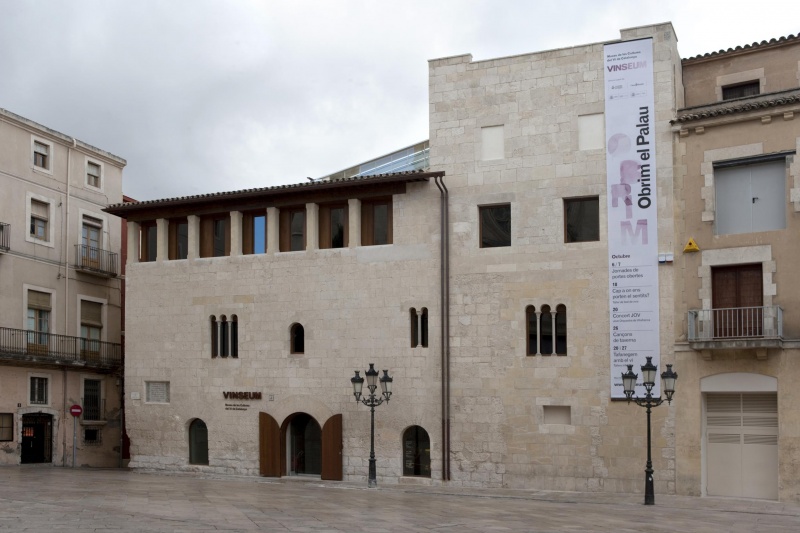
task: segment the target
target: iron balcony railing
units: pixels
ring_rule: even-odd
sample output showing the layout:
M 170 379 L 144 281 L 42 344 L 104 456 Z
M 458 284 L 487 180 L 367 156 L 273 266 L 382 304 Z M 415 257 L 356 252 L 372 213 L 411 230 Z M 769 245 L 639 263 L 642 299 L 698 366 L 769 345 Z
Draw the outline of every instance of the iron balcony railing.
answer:
M 7 359 L 15 359 L 48 364 L 64 364 L 81 365 L 89 367 L 113 369 L 122 365 L 122 351 L 121 344 L 40 332 L 0 327 L 0 358 Z
M 9 251 L 10 247 L 9 243 L 10 241 L 10 227 L 8 223 L 0 222 L 0 252 L 5 252 Z
M 783 335 L 783 324 L 782 309 L 778 306 L 762 306 L 754 307 L 690 310 L 688 314 L 688 325 L 689 341 L 729 340 L 738 339 L 781 339 Z
M 85 397 L 80 400 L 83 410 L 81 417 L 83 421 L 101 421 L 105 420 L 105 399 L 101 399 L 94 397 Z
M 97 274 L 104 276 L 116 277 L 119 271 L 118 268 L 119 263 L 118 258 L 118 254 L 106 250 L 78 244 L 74 246 L 76 251 L 75 264 L 76 269 Z

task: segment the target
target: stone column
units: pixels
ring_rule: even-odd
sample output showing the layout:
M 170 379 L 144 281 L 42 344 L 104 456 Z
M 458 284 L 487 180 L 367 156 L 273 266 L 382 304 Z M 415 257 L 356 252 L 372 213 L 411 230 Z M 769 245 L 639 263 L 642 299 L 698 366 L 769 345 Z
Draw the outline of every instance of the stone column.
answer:
M 536 311 L 534 312 L 536 319 L 537 345 L 536 348 L 536 355 L 541 355 L 541 321 L 540 323 L 541 311 Z
M 551 319 L 552 337 L 551 341 L 552 345 L 552 355 L 557 355 L 556 352 L 556 313 L 553 309 L 550 314 L 551 314 Z
M 196 259 L 199 257 L 200 243 L 200 220 L 198 216 L 194 215 L 190 215 L 187 217 L 188 221 L 188 244 L 187 259 Z
M 157 241 L 156 262 L 161 262 L 169 260 L 168 253 L 168 245 L 169 233 L 168 228 L 169 220 L 162 218 L 156 220 L 157 230 Z
M 267 236 L 267 249 L 266 253 L 273 254 L 279 251 L 279 234 L 280 230 L 279 215 L 279 209 L 274 207 L 267 207 L 267 222 L 266 226 Z
M 348 238 L 349 242 L 348 247 L 352 248 L 361 246 L 361 201 L 358 199 L 349 199 L 348 202 L 348 229 L 349 233 Z
M 242 230 L 243 214 L 238 211 L 232 211 L 230 214 L 230 222 L 231 226 L 230 231 L 230 256 L 237 256 L 242 255 Z
M 315 203 L 306 203 L 306 250 L 315 250 L 319 249 L 319 206 Z

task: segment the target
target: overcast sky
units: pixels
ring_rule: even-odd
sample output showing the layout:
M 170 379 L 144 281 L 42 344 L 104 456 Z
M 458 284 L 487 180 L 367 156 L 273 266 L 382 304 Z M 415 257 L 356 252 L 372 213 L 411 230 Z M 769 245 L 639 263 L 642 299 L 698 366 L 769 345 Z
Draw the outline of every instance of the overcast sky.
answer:
M 619 29 L 672 20 L 682 58 L 800 32 L 800 1 L 620 0 L 550 1 L 411 0 L 337 1 L 72 0 L 0 0 L 0 107 L 126 158 L 123 193 L 142 200 L 299 182 L 307 176 L 319 177 L 428 138 L 427 59 L 469 53 L 479 60 L 619 38 Z

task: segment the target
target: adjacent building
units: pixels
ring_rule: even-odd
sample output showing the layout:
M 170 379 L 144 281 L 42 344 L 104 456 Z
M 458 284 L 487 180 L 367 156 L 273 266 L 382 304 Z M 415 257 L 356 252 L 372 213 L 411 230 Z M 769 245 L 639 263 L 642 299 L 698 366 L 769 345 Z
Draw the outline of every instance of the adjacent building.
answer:
M 800 145 L 800 38 L 792 36 L 682 60 L 685 105 L 672 122 L 675 139 L 675 199 L 677 206 L 675 252 L 677 272 L 675 290 L 675 366 L 680 369 L 681 390 L 676 428 L 677 491 L 689 494 L 796 500 L 800 492 L 798 480 L 800 432 L 797 356 L 800 343 L 800 288 L 796 284 L 800 222 L 800 165 L 796 155 Z
M 0 108 L 0 242 L 0 436 L 0 464 L 43 463 L 84 466 L 118 466 L 120 457 L 120 406 L 122 382 L 120 275 L 120 220 L 102 211 L 110 203 L 120 203 L 124 159 Z M 82 413 L 74 420 L 69 410 L 78 405 Z

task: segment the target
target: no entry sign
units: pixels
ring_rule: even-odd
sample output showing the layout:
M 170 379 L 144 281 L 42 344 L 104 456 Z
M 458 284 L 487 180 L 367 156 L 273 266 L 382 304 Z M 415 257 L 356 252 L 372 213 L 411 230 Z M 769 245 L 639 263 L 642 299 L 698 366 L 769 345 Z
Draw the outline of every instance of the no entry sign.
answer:
M 70 414 L 74 417 L 79 417 L 82 413 L 83 410 L 81 406 L 77 404 L 71 406 L 69 410 Z

